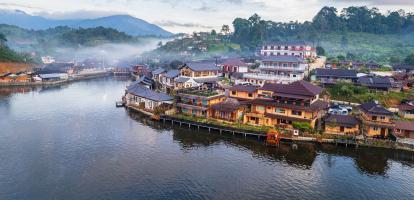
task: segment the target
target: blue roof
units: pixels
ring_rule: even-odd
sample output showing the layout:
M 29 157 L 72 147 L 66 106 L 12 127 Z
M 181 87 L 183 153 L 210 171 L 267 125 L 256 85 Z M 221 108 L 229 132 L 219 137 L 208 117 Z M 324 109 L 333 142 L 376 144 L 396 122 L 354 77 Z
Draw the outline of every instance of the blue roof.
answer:
M 134 84 L 127 87 L 127 93 L 129 93 L 138 96 L 148 99 L 156 101 L 172 101 L 173 99 L 174 98 L 165 93 L 162 93 L 154 91 L 139 84 Z
M 279 62 L 289 62 L 304 63 L 304 59 L 303 59 L 299 57 L 293 56 L 279 55 L 281 56 L 265 56 L 261 58 L 261 61 Z
M 145 76 L 140 77 L 137 81 L 135 81 L 132 85 L 138 84 L 151 85 L 155 84 L 155 81 L 152 79 L 144 75 Z
M 183 77 L 181 76 L 179 77 L 176 79 L 175 78 L 175 82 L 179 83 L 183 83 L 188 81 L 189 80 L 191 79 L 187 77 Z
M 162 68 L 158 68 L 156 69 L 152 72 L 153 75 L 157 75 L 162 73 L 166 71 Z
M 41 76 L 39 77 L 43 79 L 47 78 L 45 79 L 52 78 L 61 78 L 67 76 L 67 74 L 61 73 L 52 73 L 50 74 L 42 74 L 38 75 Z
M 171 70 L 167 72 L 164 76 L 168 78 L 174 78 L 179 76 L 180 75 L 180 71 L 178 70 Z
M 218 71 L 219 69 L 214 62 L 191 62 L 193 63 L 188 63 L 184 65 L 184 67 L 187 66 L 192 70 L 195 71 Z

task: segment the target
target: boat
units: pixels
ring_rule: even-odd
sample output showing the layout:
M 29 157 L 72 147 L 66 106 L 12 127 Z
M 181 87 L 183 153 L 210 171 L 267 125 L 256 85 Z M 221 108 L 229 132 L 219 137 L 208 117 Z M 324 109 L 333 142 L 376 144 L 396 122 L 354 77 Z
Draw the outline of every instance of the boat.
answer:
M 280 135 L 279 131 L 272 129 L 270 129 L 267 133 L 266 141 L 266 145 L 275 146 L 279 145 L 280 141 Z
M 160 121 L 160 116 L 158 115 L 151 115 L 151 119 L 155 121 Z

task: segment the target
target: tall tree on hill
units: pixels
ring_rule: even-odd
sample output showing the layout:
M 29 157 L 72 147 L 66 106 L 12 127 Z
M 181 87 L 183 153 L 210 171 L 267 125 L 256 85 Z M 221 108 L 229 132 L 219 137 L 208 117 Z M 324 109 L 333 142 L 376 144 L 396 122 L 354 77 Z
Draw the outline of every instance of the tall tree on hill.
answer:
M 337 9 L 333 7 L 323 7 L 312 20 L 313 24 L 313 25 L 316 29 L 321 31 L 324 32 L 337 31 L 342 30 L 343 26 L 340 17 L 338 17 L 337 13 Z

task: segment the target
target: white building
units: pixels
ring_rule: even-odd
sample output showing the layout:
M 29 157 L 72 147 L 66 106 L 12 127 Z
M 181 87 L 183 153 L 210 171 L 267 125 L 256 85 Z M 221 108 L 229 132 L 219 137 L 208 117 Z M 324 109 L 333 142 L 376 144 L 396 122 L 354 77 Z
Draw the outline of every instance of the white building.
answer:
M 293 56 L 271 56 L 267 57 L 263 57 L 257 73 L 243 73 L 242 79 L 244 82 L 248 82 L 257 85 L 263 85 L 266 83 L 277 83 L 288 84 L 296 81 L 303 80 L 308 73 L 309 66 L 302 58 Z
M 261 46 L 259 54 L 262 56 L 294 56 L 304 58 L 314 58 L 317 56 L 316 49 L 311 46 L 311 45 L 307 44 L 304 42 L 275 42 L 271 43 L 267 43 Z

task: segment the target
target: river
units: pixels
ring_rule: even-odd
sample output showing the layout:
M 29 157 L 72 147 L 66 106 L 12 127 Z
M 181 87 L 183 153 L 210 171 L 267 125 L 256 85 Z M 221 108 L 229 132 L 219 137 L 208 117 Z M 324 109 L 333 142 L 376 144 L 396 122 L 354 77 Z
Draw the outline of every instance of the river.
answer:
M 254 139 L 247 139 L 170 125 L 152 121 L 138 114 L 129 112 L 122 108 L 115 108 L 115 102 L 123 95 L 127 80 L 113 78 L 101 78 L 52 87 L 0 88 L 0 199 L 212 199 L 396 199 L 414 199 L 414 153 L 373 148 L 359 148 L 303 143 L 293 144 L 284 142 L 279 148 L 267 147 Z

